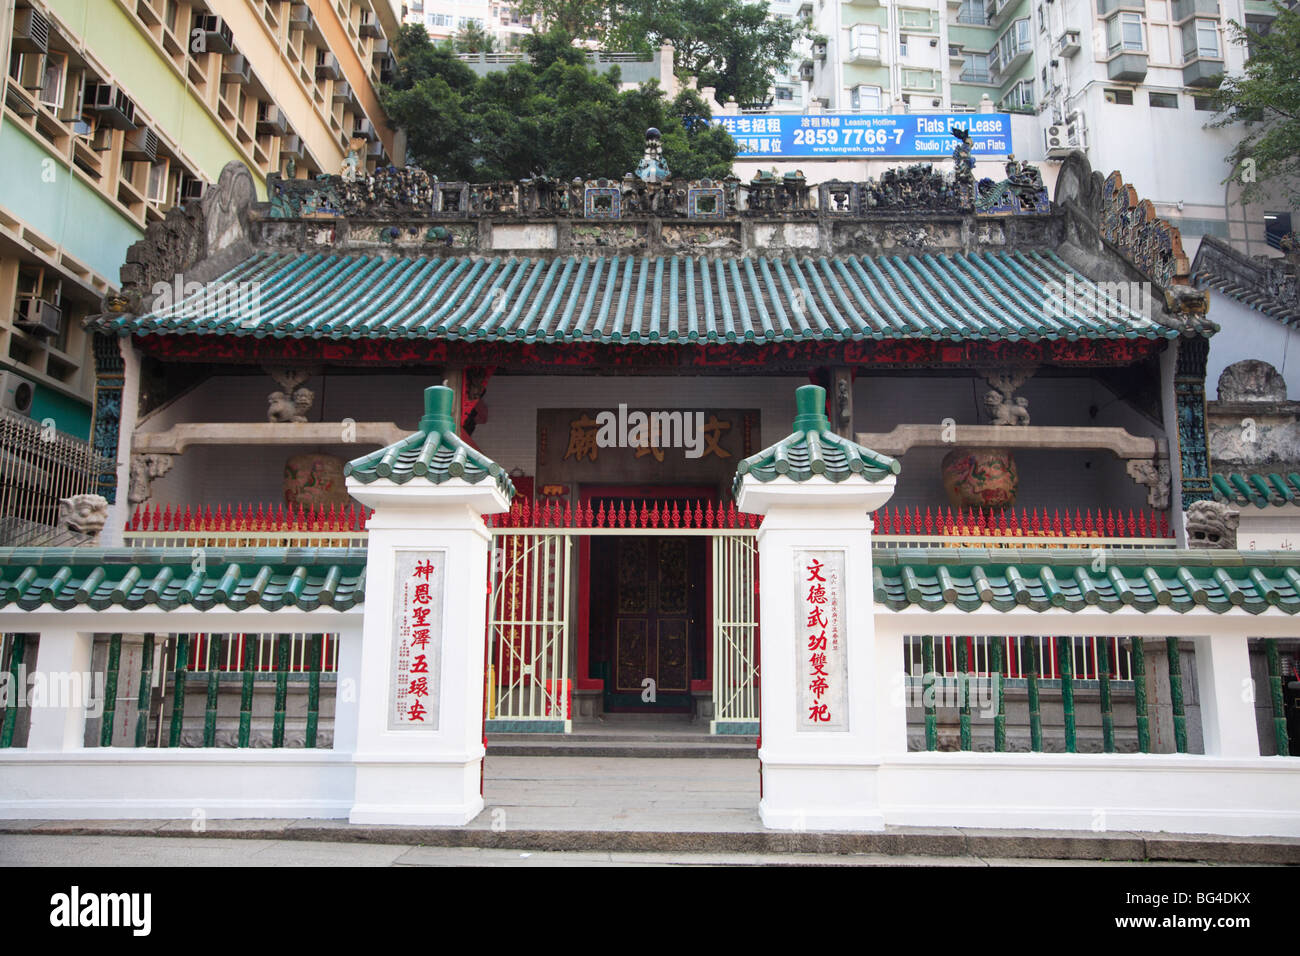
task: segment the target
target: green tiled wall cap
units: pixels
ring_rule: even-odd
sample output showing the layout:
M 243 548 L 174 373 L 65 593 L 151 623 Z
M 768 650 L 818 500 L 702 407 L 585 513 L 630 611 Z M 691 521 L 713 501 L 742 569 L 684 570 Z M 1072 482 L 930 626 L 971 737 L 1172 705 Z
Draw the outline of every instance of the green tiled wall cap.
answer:
M 806 432 L 810 431 L 825 432 L 830 430 L 830 423 L 825 413 L 826 391 L 820 386 L 810 384 L 798 388 L 795 393 L 796 405 L 796 416 L 792 426 L 794 432 Z
M 424 391 L 424 414 L 419 423 L 418 430 L 427 434 L 438 433 L 445 434 L 449 433 L 456 434 L 458 430 L 454 418 L 454 393 L 451 388 L 444 386 L 431 386 Z

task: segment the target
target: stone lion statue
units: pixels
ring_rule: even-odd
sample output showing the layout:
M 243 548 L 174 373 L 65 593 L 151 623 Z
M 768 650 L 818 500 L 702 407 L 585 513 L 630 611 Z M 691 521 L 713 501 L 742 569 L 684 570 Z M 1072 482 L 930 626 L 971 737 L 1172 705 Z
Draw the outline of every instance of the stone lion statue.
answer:
M 81 534 L 93 537 L 97 536 L 106 524 L 108 512 L 108 500 L 102 496 L 95 494 L 80 494 L 59 500 L 59 527 Z
M 304 422 L 308 420 L 305 413 L 310 409 L 314 401 L 314 391 L 305 387 L 299 387 L 290 394 L 279 390 L 268 395 L 268 420 L 273 423 L 296 422 Z
M 1221 549 L 1236 549 L 1240 514 L 1224 503 L 1210 500 L 1194 501 L 1185 514 L 1188 545 L 1192 548 Z

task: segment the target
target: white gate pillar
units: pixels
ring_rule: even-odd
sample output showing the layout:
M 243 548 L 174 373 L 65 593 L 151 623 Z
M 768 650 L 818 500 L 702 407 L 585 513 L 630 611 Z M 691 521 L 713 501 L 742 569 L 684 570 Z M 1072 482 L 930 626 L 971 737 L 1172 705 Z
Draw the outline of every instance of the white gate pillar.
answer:
M 500 467 L 457 438 L 451 389 L 439 386 L 425 391 L 425 412 L 416 434 L 347 465 L 349 493 L 376 511 L 370 519 L 355 751 L 356 789 L 349 820 L 354 823 L 461 825 L 473 819 L 484 807 L 481 793 L 487 576 L 490 537 L 481 515 L 506 511 L 514 489 Z
M 32 682 L 29 690 L 30 720 L 27 742 L 27 751 L 70 751 L 83 749 L 87 708 L 97 699 L 102 707 L 103 687 L 94 687 L 91 665 L 93 633 L 68 628 L 42 629 L 34 662 L 28 665 L 29 678 Z
M 875 634 L 870 512 L 884 504 L 893 493 L 899 464 L 832 433 L 825 412 L 825 390 L 806 385 L 796 391 L 797 415 L 792 436 L 739 464 L 735 490 L 740 510 L 765 515 L 758 537 L 760 567 L 762 795 L 759 812 L 766 826 L 783 829 L 881 829 L 884 825 L 877 786 L 880 758 L 906 749 L 905 701 L 898 699 L 896 677 L 903 672 L 901 641 L 895 633 Z
M 1194 639 L 1196 666 L 1200 699 L 1205 754 L 1221 757 L 1259 757 L 1260 753 L 1255 706 L 1256 689 L 1251 675 L 1247 637 L 1225 626 L 1220 633 Z M 1268 688 L 1258 688 L 1266 694 Z

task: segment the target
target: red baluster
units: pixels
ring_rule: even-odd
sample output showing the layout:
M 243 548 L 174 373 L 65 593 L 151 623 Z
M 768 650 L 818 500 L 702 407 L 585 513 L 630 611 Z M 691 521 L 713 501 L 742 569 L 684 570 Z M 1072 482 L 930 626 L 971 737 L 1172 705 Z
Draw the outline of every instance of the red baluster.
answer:
M 599 509 L 595 519 L 595 527 L 606 527 L 607 523 L 607 517 L 605 509 L 605 504 L 603 500 L 601 500 Z
M 1148 528 L 1146 518 L 1146 511 L 1143 509 L 1138 511 L 1137 535 L 1144 538 L 1148 536 Z
M 1171 533 L 1166 512 L 1160 512 L 1160 532 L 1159 537 L 1164 538 L 1169 538 L 1174 536 Z
M 621 528 L 626 526 L 626 510 L 624 502 L 620 501 L 619 507 L 616 518 L 616 525 Z
M 712 504 L 711 498 L 708 502 L 705 514 L 706 527 L 712 528 L 715 527 L 715 513 Z
M 1022 526 L 1013 507 L 1006 510 L 1009 512 L 1008 531 L 1009 535 L 1016 537 L 1021 537 Z
M 1089 511 L 1084 513 L 1085 516 L 1084 529 L 1086 536 L 1093 537 L 1096 530 L 1096 526 L 1094 523 L 1092 512 Z
M 643 498 L 640 514 L 640 527 L 644 528 L 649 527 L 649 509 L 646 500 Z
M 703 527 L 703 511 L 702 511 L 700 502 L 697 498 L 694 515 L 694 527 L 698 528 Z
M 726 527 L 729 528 L 735 528 L 737 525 L 737 512 L 734 498 L 729 504 Z
M 1106 533 L 1108 537 L 1116 537 L 1116 525 L 1113 510 L 1108 508 L 1106 515 Z
M 674 499 L 671 514 L 671 519 L 672 527 L 676 528 L 680 527 L 681 516 L 679 507 L 677 501 Z

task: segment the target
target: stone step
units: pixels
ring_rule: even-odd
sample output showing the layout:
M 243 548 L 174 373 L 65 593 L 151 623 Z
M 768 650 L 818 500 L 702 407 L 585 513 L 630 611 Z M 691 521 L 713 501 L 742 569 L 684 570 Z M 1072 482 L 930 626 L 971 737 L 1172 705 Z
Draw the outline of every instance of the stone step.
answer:
M 488 734 L 487 754 L 497 756 L 622 757 L 669 758 L 752 758 L 756 755 L 757 738 L 750 736 L 716 736 L 698 733 L 579 733 L 567 734 Z

